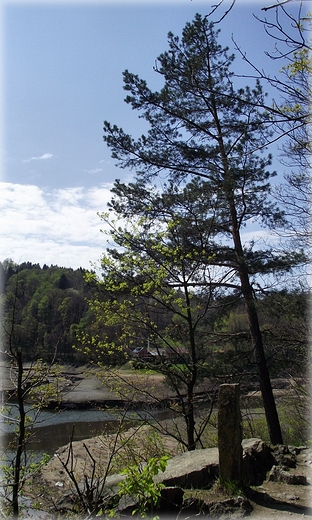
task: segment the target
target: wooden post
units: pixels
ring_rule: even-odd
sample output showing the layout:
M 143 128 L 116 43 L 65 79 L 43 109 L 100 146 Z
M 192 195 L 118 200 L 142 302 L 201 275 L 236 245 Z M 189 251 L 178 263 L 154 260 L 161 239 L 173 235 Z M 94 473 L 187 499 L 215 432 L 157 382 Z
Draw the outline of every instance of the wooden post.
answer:
M 240 405 L 239 401 L 240 397 L 240 388 L 239 384 L 223 384 L 219 386 L 218 409 L 218 438 L 219 460 L 219 476 L 221 485 L 230 482 L 242 483 L 242 439 L 241 418 Z

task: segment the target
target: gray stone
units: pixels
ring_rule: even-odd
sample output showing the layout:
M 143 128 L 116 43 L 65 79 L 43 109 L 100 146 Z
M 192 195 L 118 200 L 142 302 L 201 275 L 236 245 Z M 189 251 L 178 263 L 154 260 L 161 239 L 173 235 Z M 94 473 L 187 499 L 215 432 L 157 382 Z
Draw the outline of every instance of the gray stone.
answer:
M 249 439 L 242 440 L 243 456 L 243 476 L 245 484 L 250 485 L 261 485 L 266 478 L 266 474 L 272 467 L 275 462 L 275 460 L 272 454 L 272 450 L 260 439 L 254 438 Z
M 293 451 L 292 453 L 287 445 L 278 445 L 274 447 L 273 454 L 275 461 L 275 465 L 283 466 L 284 469 L 291 468 L 295 468 L 296 466 L 296 456 L 297 454 Z
M 233 497 L 223 500 L 213 501 L 213 493 L 210 497 L 208 492 L 206 499 L 202 500 L 190 498 L 186 500 L 183 499 L 183 490 L 187 488 L 201 489 L 210 487 L 215 481 L 219 474 L 219 453 L 218 448 L 211 448 L 186 452 L 169 460 L 165 472 L 161 472 L 153 478 L 156 482 L 162 481 L 166 487 L 162 492 L 162 498 L 159 511 L 167 517 L 167 512 L 172 512 L 173 516 L 177 517 L 177 509 L 181 511 L 179 518 L 195 519 L 199 516 L 206 516 L 222 518 L 242 518 L 250 514 L 252 507 L 248 499 L 241 497 Z M 275 447 L 273 451 L 260 439 L 254 438 L 242 441 L 244 475 L 251 485 L 257 485 L 265 480 L 267 471 L 271 470 L 269 480 L 291 484 L 304 485 L 308 484 L 307 478 L 296 470 L 297 474 L 290 473 L 276 463 L 273 454 L 289 455 L 287 447 Z M 124 475 L 114 475 L 108 477 L 105 482 L 105 487 L 102 499 L 105 504 L 112 502 L 115 507 L 119 484 L 125 477 Z M 120 498 L 117 510 L 123 517 L 127 516 L 134 518 L 131 513 L 137 505 L 137 499 L 124 496 Z M 77 497 L 74 493 L 65 495 L 61 501 L 57 504 L 60 511 L 70 512 L 77 502 Z M 310 466 L 312 459 L 312 450 L 301 447 L 297 455 L 298 470 L 302 464 Z M 265 493 L 261 493 L 263 503 L 272 504 L 272 498 Z M 298 498 L 293 492 L 288 501 L 296 502 Z M 295 450 L 288 449 L 290 453 Z
M 171 459 L 168 462 L 165 472 L 158 474 L 155 478 L 156 481 L 161 481 L 167 486 L 179 486 L 185 489 L 188 488 L 205 488 L 210 486 L 219 475 L 218 466 L 219 468 L 219 455 L 217 447 L 209 449 L 197 450 L 186 452 Z
M 196 488 L 200 489 L 209 488 L 219 476 L 219 453 L 218 448 L 208 448 L 183 453 L 168 460 L 167 466 L 164 472 L 161 472 L 154 477 L 155 482 L 162 482 L 168 487 L 177 486 L 185 489 L 190 488 Z M 274 460 L 271 455 L 270 449 L 261 439 L 250 439 L 242 441 L 244 466 L 246 472 L 246 476 L 252 485 L 255 479 L 259 480 L 259 475 L 265 477 L 266 472 L 272 467 Z M 113 475 L 106 478 L 105 487 L 115 491 L 119 489 L 118 484 L 126 477 L 123 475 Z
M 105 482 L 105 488 L 106 488 L 117 493 L 120 488 L 119 485 L 124 479 L 125 481 L 126 476 L 121 474 L 115 474 L 113 475 L 107 476 Z
M 224 518 L 228 518 L 235 519 L 243 518 L 250 515 L 253 510 L 253 508 L 249 500 L 243 497 L 234 497 L 218 502 L 214 503 L 209 506 L 209 517 L 216 517 L 220 520 Z
M 239 496 L 222 500 L 210 501 L 189 499 L 185 501 L 180 517 L 188 520 L 204 516 L 205 517 L 223 519 L 236 519 L 243 518 L 250 515 L 253 510 L 253 507 L 248 499 Z
M 279 466 L 274 465 L 271 470 L 269 475 L 269 479 L 270 481 L 281 482 L 288 484 L 297 485 L 306 485 L 308 484 L 306 476 L 297 474 L 292 474 L 285 470 Z
M 240 397 L 240 388 L 239 384 L 223 384 L 219 386 L 218 409 L 218 438 L 219 460 L 219 476 L 221 482 L 233 482 L 242 483 L 242 430 L 241 426 Z

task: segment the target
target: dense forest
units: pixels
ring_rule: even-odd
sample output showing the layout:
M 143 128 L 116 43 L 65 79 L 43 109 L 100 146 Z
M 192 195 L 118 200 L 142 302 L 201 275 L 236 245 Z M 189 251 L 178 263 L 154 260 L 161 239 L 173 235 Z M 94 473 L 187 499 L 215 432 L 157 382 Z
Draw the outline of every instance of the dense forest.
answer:
M 5 260 L 0 266 L 2 278 L 2 291 L 3 321 L 4 331 L 2 338 L 5 350 L 8 346 L 7 341 L 13 341 L 14 347 L 22 350 L 23 358 L 28 361 L 39 359 L 50 361 L 55 358 L 59 361 L 75 362 L 75 353 L 72 347 L 75 341 L 75 327 L 87 313 L 87 304 L 85 298 L 87 294 L 87 286 L 84 281 L 84 269 L 76 270 L 58 267 L 54 265 L 49 266 L 25 262 L 19 265 L 10 260 Z
M 2 281 L 3 332 L 2 337 L 4 351 L 8 349 L 8 340 L 13 341 L 14 347 L 21 350 L 25 361 L 43 360 L 49 363 L 53 360 L 63 363 L 86 363 L 98 359 L 98 344 L 102 351 L 101 361 L 110 364 L 121 364 L 127 362 L 135 349 L 149 345 L 152 354 L 160 347 L 160 343 L 150 338 L 148 331 L 136 324 L 136 333 L 118 355 L 102 348 L 104 341 L 113 344 L 122 333 L 122 324 L 103 323 L 92 307 L 99 285 L 87 280 L 91 273 L 81 268 L 76 270 L 68 268 L 27 263 L 16 264 L 11 260 L 5 260 L 0 266 Z M 276 377 L 288 374 L 295 376 L 303 372 L 306 363 L 308 328 L 308 292 L 297 288 L 290 290 L 276 290 L 268 292 L 257 300 L 257 304 L 271 376 Z M 200 326 L 199 335 L 202 339 L 198 348 L 198 355 L 204 376 L 221 376 L 227 374 L 237 380 L 247 370 L 250 374 L 255 370 L 246 315 L 241 298 L 217 298 L 211 305 Z M 183 328 L 172 311 L 160 312 L 155 308 L 152 317 L 163 338 L 162 353 L 167 345 L 179 345 L 183 353 Z M 93 348 L 85 349 L 86 337 L 97 338 Z M 101 292 L 101 299 L 111 305 L 112 295 Z

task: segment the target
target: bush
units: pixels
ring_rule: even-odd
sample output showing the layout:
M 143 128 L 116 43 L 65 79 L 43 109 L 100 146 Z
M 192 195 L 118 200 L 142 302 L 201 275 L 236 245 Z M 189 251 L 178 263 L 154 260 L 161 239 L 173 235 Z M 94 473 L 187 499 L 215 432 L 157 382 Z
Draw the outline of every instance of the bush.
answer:
M 131 466 L 121 472 L 126 476 L 124 481 L 120 483 L 120 496 L 126 495 L 137 498 L 138 503 L 137 507 L 132 512 L 133 515 L 139 513 L 144 519 L 148 512 L 152 512 L 158 507 L 161 496 L 161 490 L 166 486 L 160 482 L 154 482 L 153 477 L 159 473 L 159 471 L 165 471 L 167 464 L 168 456 L 164 456 L 159 459 L 155 457 L 149 459 L 148 461 L 144 466 L 140 465 Z

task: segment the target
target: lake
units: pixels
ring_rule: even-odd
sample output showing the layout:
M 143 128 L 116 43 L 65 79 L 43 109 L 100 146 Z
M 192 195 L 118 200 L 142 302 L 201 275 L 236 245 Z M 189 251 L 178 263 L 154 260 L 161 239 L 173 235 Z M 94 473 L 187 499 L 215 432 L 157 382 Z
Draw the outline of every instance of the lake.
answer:
M 38 453 L 46 453 L 52 456 L 59 447 L 67 444 L 74 431 L 74 435 L 73 440 L 76 441 L 92 437 L 101 434 L 104 430 L 111 433 L 115 431 L 122 415 L 124 411 L 112 410 L 64 410 L 60 411 L 46 410 L 42 411 L 38 419 L 34 430 L 35 436 L 32 442 L 28 445 L 28 449 L 32 450 Z M 165 418 L 169 417 L 169 412 L 160 411 L 156 411 L 152 414 L 146 411 L 138 411 L 134 412 L 127 412 L 125 417 L 130 427 L 137 419 L 151 419 L 155 416 Z M 14 424 L 8 424 L 2 421 L 0 425 L 1 444 L 3 451 L 9 452 L 8 444 L 14 439 Z M 11 414 L 14 419 L 14 406 Z

